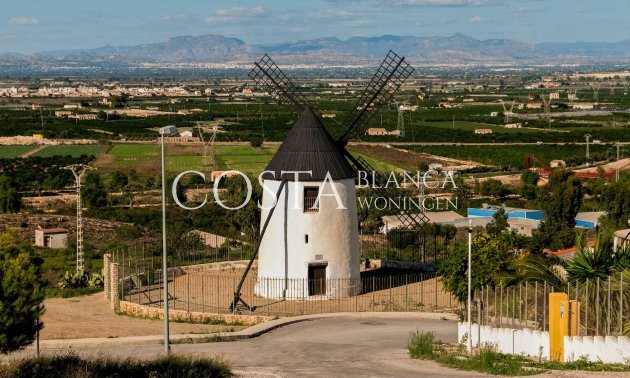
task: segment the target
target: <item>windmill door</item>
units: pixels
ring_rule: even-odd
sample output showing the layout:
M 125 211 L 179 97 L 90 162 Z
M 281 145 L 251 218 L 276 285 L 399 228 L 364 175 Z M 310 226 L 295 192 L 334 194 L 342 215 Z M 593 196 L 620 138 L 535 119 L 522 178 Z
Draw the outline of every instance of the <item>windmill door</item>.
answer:
M 327 265 L 323 264 L 318 264 L 316 265 L 309 265 L 308 269 L 309 289 L 309 296 L 318 295 L 326 295 L 326 269 Z

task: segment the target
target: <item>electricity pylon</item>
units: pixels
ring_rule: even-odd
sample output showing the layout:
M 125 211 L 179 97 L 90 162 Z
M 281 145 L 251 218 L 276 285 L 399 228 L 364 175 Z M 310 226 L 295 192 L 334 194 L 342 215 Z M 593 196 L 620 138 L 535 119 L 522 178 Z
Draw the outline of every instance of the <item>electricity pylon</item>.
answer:
M 81 180 L 86 171 L 95 169 L 95 168 L 82 164 L 74 164 L 62 168 L 71 171 L 75 178 L 77 194 L 77 226 L 76 235 L 77 239 L 76 246 L 76 270 L 79 271 L 84 269 L 83 241 L 82 224 L 82 212 L 81 189 Z

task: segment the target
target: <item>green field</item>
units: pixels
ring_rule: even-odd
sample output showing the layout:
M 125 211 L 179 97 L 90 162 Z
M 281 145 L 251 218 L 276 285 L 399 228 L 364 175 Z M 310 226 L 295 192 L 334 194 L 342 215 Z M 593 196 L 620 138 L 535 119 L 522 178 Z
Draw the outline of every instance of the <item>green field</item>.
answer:
M 215 146 L 215 157 L 216 165 L 212 167 L 206 167 L 202 166 L 203 161 L 202 150 L 200 146 L 167 145 L 165 158 L 167 172 L 180 172 L 188 170 L 237 170 L 252 175 L 258 175 L 264 170 L 277 150 L 277 146 L 266 146 L 262 148 L 254 148 L 250 146 L 236 145 L 223 145 Z M 134 169 L 138 175 L 154 175 L 159 173 L 160 167 L 160 146 L 155 144 L 122 144 L 113 146 L 107 153 L 100 156 L 95 163 L 96 167 L 106 174 L 117 170 L 125 172 Z M 376 169 L 383 172 L 400 171 L 402 168 L 383 158 L 371 156 L 368 149 L 360 152 L 354 150 L 353 154 L 364 158 Z
M 524 169 L 524 161 L 527 155 L 532 155 L 548 165 L 551 160 L 558 159 L 565 160 L 568 164 L 575 163 L 580 164 L 585 161 L 585 146 L 579 145 L 510 145 L 503 146 L 499 145 L 487 146 L 425 146 L 411 147 L 412 150 L 456 159 L 469 160 L 489 165 L 504 166 L 519 169 Z M 591 159 L 595 160 L 607 157 L 612 152 L 612 148 L 607 146 L 592 145 L 590 148 Z
M 119 159 L 132 158 L 147 157 L 151 157 L 158 156 L 160 150 L 158 145 L 152 144 L 116 144 L 108 153 Z
M 61 156 L 65 156 L 80 157 L 81 155 L 85 155 L 89 156 L 91 155 L 96 156 L 107 147 L 103 145 L 55 145 L 53 146 L 49 146 L 42 150 L 37 152 L 34 156 L 43 157 Z
M 150 165 L 159 170 L 159 159 L 160 149 L 158 145 L 152 144 L 124 144 L 120 145 L 115 145 L 108 153 L 113 159 L 113 161 L 109 162 L 105 168 L 115 170 L 127 171 L 131 169 L 135 169 L 140 173 L 145 170 L 139 168 L 141 166 Z M 146 170 L 152 170 L 148 166 Z
M 276 151 L 277 147 L 266 147 L 258 149 L 248 146 L 215 146 L 215 157 L 220 169 L 238 170 L 250 174 L 258 175 L 264 170 Z
M 19 157 L 25 153 L 32 150 L 36 148 L 36 146 L 18 145 L 2 145 L 0 148 L 0 158 L 5 159 L 11 159 Z
M 203 156 L 169 156 L 165 158 L 166 166 L 166 170 L 170 172 L 181 172 L 191 170 L 199 170 L 203 162 Z

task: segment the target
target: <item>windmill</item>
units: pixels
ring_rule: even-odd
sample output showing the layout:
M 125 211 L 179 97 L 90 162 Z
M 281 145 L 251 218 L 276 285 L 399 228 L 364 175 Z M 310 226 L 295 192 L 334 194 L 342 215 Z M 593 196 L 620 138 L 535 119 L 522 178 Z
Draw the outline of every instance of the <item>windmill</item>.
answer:
M 326 129 L 304 95 L 266 54 L 255 65 L 249 76 L 275 99 L 294 108 L 300 115 L 294 126 L 270 162 L 263 177 L 264 183 L 271 191 L 264 190 L 261 219 L 262 226 L 254 252 L 236 289 L 230 307 L 235 312 L 243 308 L 253 310 L 241 297 L 241 289 L 254 260 L 260 255 L 258 262 L 258 277 L 255 290 L 257 295 L 270 298 L 303 298 L 312 295 L 327 295 L 350 296 L 360 293 L 358 224 L 356 209 L 355 177 L 362 172 L 374 173 L 374 185 L 370 185 L 379 197 L 394 198 L 402 196 L 399 190 L 380 184 L 386 181 L 361 157 L 353 157 L 346 148 L 348 141 L 362 134 L 372 116 L 383 107 L 390 103 L 395 93 L 414 70 L 403 58 L 390 51 L 364 90 L 356 100 L 352 112 L 343 124 L 342 130 L 333 137 Z M 428 219 L 423 213 L 412 214 L 403 212 L 397 215 L 403 227 L 422 230 Z M 348 211 L 335 211 L 335 199 L 322 196 L 326 190 L 337 190 Z M 305 279 L 309 286 L 286 287 L 288 277 Z M 356 282 L 351 286 L 325 287 L 326 282 L 342 282 Z M 280 289 L 268 286 L 269 282 L 285 282 L 285 286 Z M 321 185 L 323 177 L 331 177 L 329 187 Z M 311 171 L 310 175 L 303 173 L 287 174 L 282 171 Z M 298 208 L 288 206 L 295 200 L 302 203 Z M 323 192 L 319 203 L 319 190 Z
M 218 126 L 213 126 L 212 131 L 210 138 L 206 141 L 204 138 L 203 133 L 206 129 L 198 125 L 198 132 L 200 141 L 203 143 L 203 155 L 202 164 L 205 166 L 215 166 L 214 151 L 214 142 L 215 142 L 218 129 Z
M 513 100 L 509 109 L 509 112 L 504 102 L 502 100 L 501 102 L 504 112 L 504 123 L 507 124 L 511 123 L 511 119 L 513 115 L 514 116 L 513 108 L 515 103 L 515 100 Z

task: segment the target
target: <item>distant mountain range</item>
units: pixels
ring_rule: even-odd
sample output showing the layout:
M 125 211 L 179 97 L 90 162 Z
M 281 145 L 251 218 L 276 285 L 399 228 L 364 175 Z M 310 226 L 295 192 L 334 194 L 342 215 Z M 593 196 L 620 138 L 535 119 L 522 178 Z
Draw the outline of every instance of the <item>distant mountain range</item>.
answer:
M 258 57 L 264 52 L 282 56 L 282 61 L 288 63 L 314 63 L 359 64 L 373 61 L 381 57 L 391 49 L 408 57 L 409 61 L 437 63 L 498 62 L 541 62 L 580 60 L 630 60 L 630 41 L 594 43 L 590 42 L 530 44 L 510 39 L 493 39 L 481 40 L 459 33 L 446 37 L 424 37 L 385 35 L 376 37 L 353 37 L 343 41 L 335 37 L 274 44 L 250 44 L 239 39 L 216 35 L 180 36 L 161 42 L 131 46 L 108 46 L 91 49 L 41 52 L 34 55 L 0 54 L 0 58 L 16 60 L 43 61 L 50 60 L 82 62 L 163 63 L 235 63 L 249 61 Z

